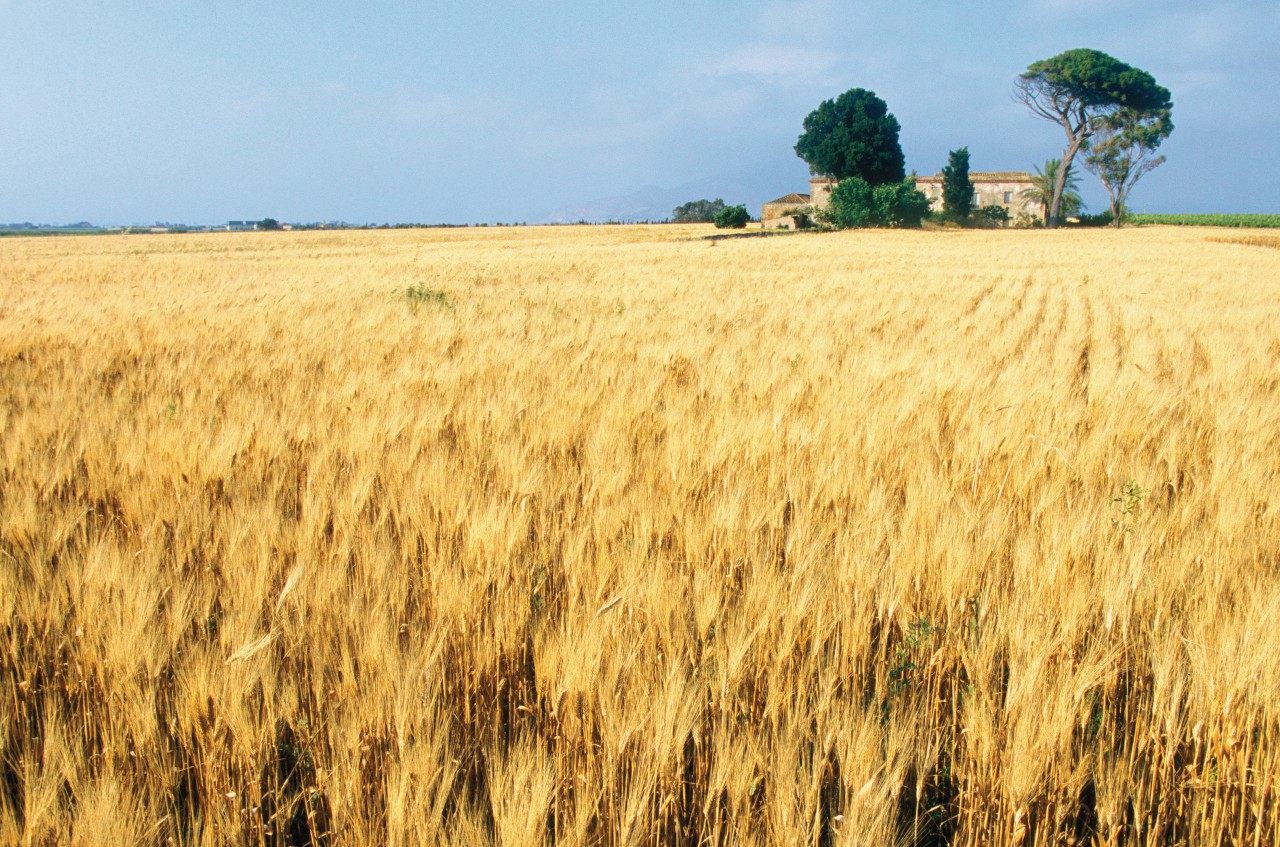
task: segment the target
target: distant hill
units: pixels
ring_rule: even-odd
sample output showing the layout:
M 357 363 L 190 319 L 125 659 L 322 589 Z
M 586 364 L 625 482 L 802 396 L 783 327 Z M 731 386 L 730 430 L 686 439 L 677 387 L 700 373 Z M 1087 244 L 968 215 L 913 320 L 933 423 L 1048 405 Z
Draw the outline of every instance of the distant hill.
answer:
M 741 171 L 716 175 L 672 187 L 647 186 L 629 194 L 595 199 L 560 207 L 547 213 L 540 222 L 549 223 L 659 221 L 667 220 L 675 207 L 692 200 L 721 198 L 729 205 L 743 204 L 753 216 L 759 215 L 761 203 L 807 185 L 807 171 L 803 163 L 797 160 L 794 164 L 786 161 Z

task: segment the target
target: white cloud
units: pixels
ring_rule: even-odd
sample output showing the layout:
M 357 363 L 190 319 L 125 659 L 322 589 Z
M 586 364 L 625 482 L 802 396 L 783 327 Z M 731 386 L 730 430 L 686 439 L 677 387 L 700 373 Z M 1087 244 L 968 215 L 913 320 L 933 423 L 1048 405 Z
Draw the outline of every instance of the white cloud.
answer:
M 809 40 L 822 39 L 834 34 L 841 28 L 832 24 L 842 19 L 842 12 L 848 13 L 831 0 L 767 0 L 756 20 L 757 29 L 772 38 L 799 39 Z
M 1159 82 L 1172 92 L 1176 105 L 1180 96 L 1197 96 L 1227 89 L 1230 83 L 1230 77 L 1225 73 L 1219 71 L 1206 69 L 1187 69 L 1162 74 Z
M 485 123 L 491 113 L 488 102 L 482 98 L 460 96 L 444 93 L 402 88 L 394 91 L 387 97 L 383 105 L 384 112 L 392 121 L 400 125 L 412 127 L 433 126 L 475 126 Z
M 215 116 L 222 120 L 235 122 L 256 120 L 271 114 L 274 104 L 274 98 L 266 92 L 257 92 L 252 94 L 231 95 L 219 97 L 214 103 L 213 108 Z
M 467 96 L 407 87 L 398 87 L 386 92 L 371 96 L 343 85 L 330 85 L 323 88 L 321 93 L 327 97 L 346 102 L 354 118 L 360 121 L 403 128 L 446 130 L 477 128 L 488 124 L 502 112 L 491 98 L 480 96 Z
M 826 78 L 838 62 L 838 55 L 829 51 L 800 46 L 769 43 L 752 43 L 736 49 L 707 63 L 703 71 L 708 75 L 721 76 L 738 74 L 773 80 L 816 80 Z
M 1104 8 L 1118 9 L 1135 5 L 1135 0 L 1035 0 L 1031 5 L 1032 11 L 1047 16 L 1074 16 Z

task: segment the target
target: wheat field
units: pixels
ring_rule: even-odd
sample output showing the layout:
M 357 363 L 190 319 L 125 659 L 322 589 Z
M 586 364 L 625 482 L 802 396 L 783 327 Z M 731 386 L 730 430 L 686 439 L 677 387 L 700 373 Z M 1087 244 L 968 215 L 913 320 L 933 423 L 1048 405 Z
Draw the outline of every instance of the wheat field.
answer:
M 0 845 L 715 845 L 1108 845 L 1272 845 L 1280 843 L 1280 253 L 1254 235 L 1181 228 L 1042 232 L 870 232 L 709 241 L 704 227 L 656 226 L 0 239 Z

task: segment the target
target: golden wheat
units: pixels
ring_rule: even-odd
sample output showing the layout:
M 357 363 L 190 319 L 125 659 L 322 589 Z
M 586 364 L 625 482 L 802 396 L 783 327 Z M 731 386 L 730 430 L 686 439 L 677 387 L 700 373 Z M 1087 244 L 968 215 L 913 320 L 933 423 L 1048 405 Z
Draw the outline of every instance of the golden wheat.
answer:
M 1191 229 L 1063 232 L 872 232 L 705 242 L 703 228 L 668 226 L 0 240 L 0 611 L 0 844 L 354 845 L 1267 845 L 1280 838 L 1280 254 Z

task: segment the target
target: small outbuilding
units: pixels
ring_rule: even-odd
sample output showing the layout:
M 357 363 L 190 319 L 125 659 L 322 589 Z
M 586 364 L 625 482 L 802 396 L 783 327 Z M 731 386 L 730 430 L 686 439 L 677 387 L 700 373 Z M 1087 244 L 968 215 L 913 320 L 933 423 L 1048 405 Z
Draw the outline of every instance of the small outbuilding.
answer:
M 803 208 L 808 209 L 811 205 L 811 198 L 810 194 L 792 193 L 762 205 L 761 223 L 765 228 L 781 226 L 780 219 L 784 217 L 789 217 L 789 213 L 793 210 Z

